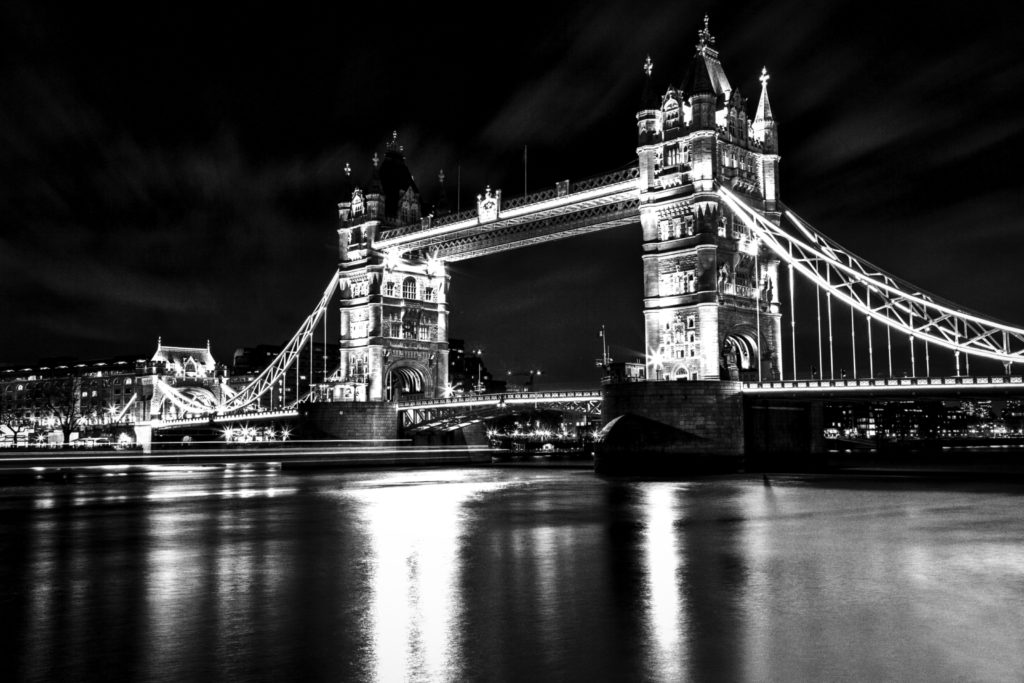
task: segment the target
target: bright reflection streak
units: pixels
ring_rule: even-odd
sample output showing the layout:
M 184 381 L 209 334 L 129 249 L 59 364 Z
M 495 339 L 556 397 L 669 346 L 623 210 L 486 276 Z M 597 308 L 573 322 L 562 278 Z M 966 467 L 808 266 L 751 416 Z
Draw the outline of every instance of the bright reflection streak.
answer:
M 646 529 L 645 534 L 644 555 L 647 578 L 645 598 L 648 636 L 651 643 L 649 667 L 656 680 L 681 681 L 687 678 L 683 615 L 686 608 L 680 586 L 682 563 L 675 527 L 676 516 L 682 511 L 676 506 L 676 497 L 680 489 L 677 484 L 650 484 L 645 490 Z
M 370 613 L 375 680 L 457 680 L 463 667 L 459 650 L 458 614 L 461 604 L 458 588 L 460 571 L 459 540 L 462 530 L 462 506 L 475 495 L 505 487 L 506 483 L 440 480 L 429 473 L 400 473 L 377 482 L 375 487 L 345 492 L 361 504 L 372 553 L 370 572 Z

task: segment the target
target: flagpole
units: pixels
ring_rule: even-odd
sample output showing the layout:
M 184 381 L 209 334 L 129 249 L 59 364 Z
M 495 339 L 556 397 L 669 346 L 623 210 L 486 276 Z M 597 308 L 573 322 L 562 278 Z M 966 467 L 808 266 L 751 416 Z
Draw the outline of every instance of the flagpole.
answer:
M 528 195 L 527 174 L 528 164 L 527 145 L 524 145 L 523 163 L 524 165 L 524 197 Z
M 602 359 L 606 369 L 609 363 L 607 348 L 607 341 L 605 329 L 605 325 L 602 324 L 601 329 L 600 335 L 602 339 L 602 344 L 603 354 Z

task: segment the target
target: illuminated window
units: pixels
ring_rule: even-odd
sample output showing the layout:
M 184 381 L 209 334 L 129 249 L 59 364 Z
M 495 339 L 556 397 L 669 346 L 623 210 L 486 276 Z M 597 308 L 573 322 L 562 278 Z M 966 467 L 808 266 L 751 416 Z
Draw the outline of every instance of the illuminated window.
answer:
M 665 148 L 665 161 L 664 163 L 665 167 L 671 167 L 678 166 L 680 162 L 679 147 L 676 145 L 670 145 Z
M 415 299 L 417 291 L 416 281 L 413 277 L 408 277 L 403 281 L 402 294 L 403 298 L 408 299 Z
M 366 296 L 368 293 L 368 282 L 365 278 L 360 280 L 353 281 L 351 285 L 351 294 L 352 298 Z
M 350 375 L 350 380 L 357 382 L 365 382 L 367 368 L 366 367 L 366 359 L 362 356 L 357 356 L 352 359 L 352 363 Z

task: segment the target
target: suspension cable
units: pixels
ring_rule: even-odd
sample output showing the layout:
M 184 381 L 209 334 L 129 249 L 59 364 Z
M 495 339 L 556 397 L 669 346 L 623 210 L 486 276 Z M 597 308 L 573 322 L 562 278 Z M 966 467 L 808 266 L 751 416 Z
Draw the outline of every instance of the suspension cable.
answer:
M 817 327 L 818 349 L 818 377 L 815 379 L 824 379 L 823 351 L 822 332 L 821 304 L 820 295 L 821 295 L 820 286 L 815 283 L 816 306 L 817 312 Z
M 871 318 L 869 315 L 865 315 L 865 319 L 867 327 L 869 364 L 869 378 L 873 379 L 875 375 L 874 373 L 873 356 L 873 342 Z M 867 291 L 867 304 L 870 309 L 870 290 Z
M 789 284 L 790 306 L 791 337 L 792 353 L 792 380 L 797 381 L 796 335 L 795 310 L 795 303 L 794 284 L 795 286 L 794 270 L 791 262 L 789 265 Z

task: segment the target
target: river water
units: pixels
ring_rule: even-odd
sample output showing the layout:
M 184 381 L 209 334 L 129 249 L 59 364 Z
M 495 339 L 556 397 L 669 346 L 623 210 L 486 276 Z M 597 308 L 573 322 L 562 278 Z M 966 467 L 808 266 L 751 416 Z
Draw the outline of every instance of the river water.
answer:
M 3 620 L 2 679 L 20 681 L 408 681 L 648 681 L 1023 680 L 1024 663 L 1024 486 L 863 479 L 777 478 L 767 488 L 759 477 L 712 478 L 682 482 L 600 478 L 585 470 L 468 468 L 328 473 L 221 470 L 79 477 L 67 483 L 0 484 L 0 614 Z

